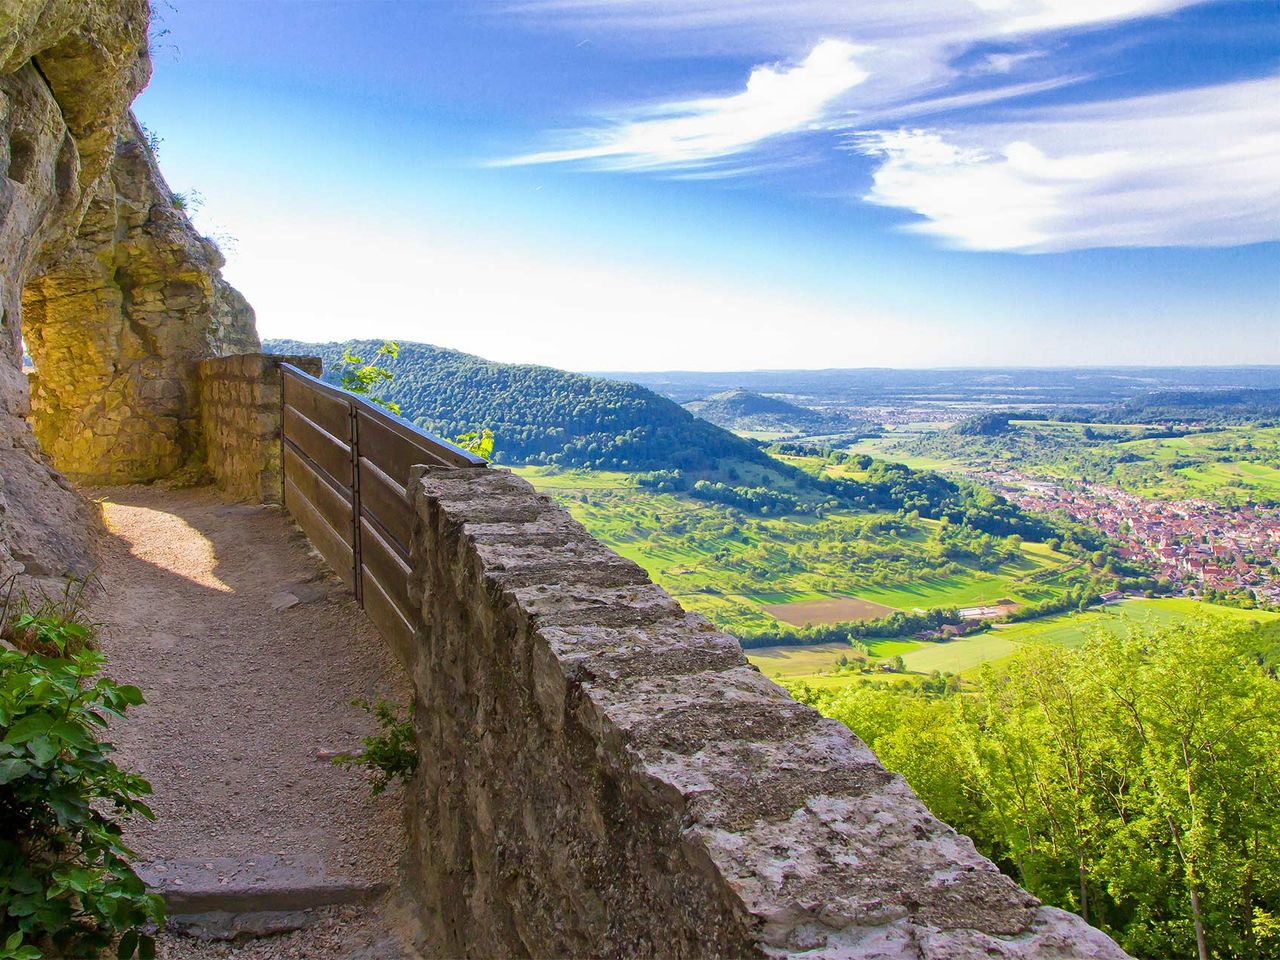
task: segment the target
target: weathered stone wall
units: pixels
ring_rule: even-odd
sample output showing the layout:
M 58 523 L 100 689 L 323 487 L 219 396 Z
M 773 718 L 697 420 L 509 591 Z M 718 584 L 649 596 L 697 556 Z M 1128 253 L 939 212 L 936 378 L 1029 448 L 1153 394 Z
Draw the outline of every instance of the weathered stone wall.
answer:
M 201 419 L 208 471 L 221 489 L 242 500 L 264 503 L 280 503 L 282 490 L 281 437 L 282 403 L 280 361 L 288 362 L 315 376 L 321 376 L 322 364 L 318 357 L 278 356 L 251 353 L 201 361 L 198 365 Z
M 421 617 L 409 659 L 416 690 L 415 722 L 422 758 L 416 788 L 414 863 L 425 921 L 442 955 L 485 957 L 781 956 L 911 958 L 1117 958 L 1125 956 L 1109 939 L 1071 914 L 1042 906 L 975 852 L 972 843 L 932 817 L 898 776 L 889 773 L 846 728 L 797 703 L 747 663 L 737 642 L 682 609 L 638 568 L 590 538 L 568 515 L 509 472 L 431 469 L 416 475 L 410 491 L 416 513 L 412 597 Z

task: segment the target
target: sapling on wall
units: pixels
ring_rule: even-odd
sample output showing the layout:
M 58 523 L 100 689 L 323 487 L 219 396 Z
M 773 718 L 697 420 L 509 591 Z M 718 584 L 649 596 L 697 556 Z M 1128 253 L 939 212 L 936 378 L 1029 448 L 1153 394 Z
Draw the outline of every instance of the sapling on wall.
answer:
M 364 698 L 357 698 L 351 702 L 375 717 L 379 730 L 376 734 L 362 738 L 362 750 L 342 753 L 332 759 L 335 764 L 346 767 L 363 766 L 371 776 L 371 791 L 374 796 L 380 795 L 394 783 L 402 784 L 410 781 L 416 772 L 419 760 L 412 718 L 412 702 L 404 709 L 382 697 L 372 701 Z

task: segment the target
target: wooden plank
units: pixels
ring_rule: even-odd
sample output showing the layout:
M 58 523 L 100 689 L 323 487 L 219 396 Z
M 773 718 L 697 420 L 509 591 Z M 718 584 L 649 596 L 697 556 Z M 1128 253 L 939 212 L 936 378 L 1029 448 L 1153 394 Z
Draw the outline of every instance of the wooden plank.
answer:
M 360 440 L 360 454 L 378 467 L 393 481 L 402 487 L 407 484 L 411 467 L 417 464 L 451 465 L 425 444 L 391 429 L 384 422 L 367 414 L 366 410 L 358 409 L 358 429 Z
M 285 477 L 285 507 L 330 566 L 349 588 L 355 590 L 354 554 L 351 548 L 327 522 L 292 479 Z
M 396 483 L 366 457 L 362 456 L 360 462 L 360 502 L 362 514 L 374 518 L 383 534 L 393 540 L 399 554 L 404 558 L 408 558 L 413 525 L 412 508 L 407 498 L 404 487 Z
M 284 473 L 329 524 L 349 546 L 354 546 L 354 510 L 352 493 L 347 490 L 340 490 L 325 478 L 304 455 L 300 453 L 287 441 L 284 446 Z
M 418 446 L 440 463 L 458 467 L 485 467 L 488 462 L 483 458 L 421 428 L 362 397 L 355 397 L 352 404 L 363 419 L 376 421 L 380 426 Z
M 396 651 L 408 670 L 412 673 L 416 660 L 416 650 L 413 627 L 410 620 L 405 618 L 382 589 L 375 576 L 370 575 L 366 568 L 364 578 L 366 586 L 364 597 L 364 611 L 383 637 Z
M 330 434 L 293 407 L 285 406 L 283 417 L 284 437 L 298 447 L 335 485 L 347 490 L 352 488 L 352 469 L 349 444 L 345 439 Z
M 340 438 L 347 438 L 350 428 L 350 402 L 316 388 L 312 383 L 286 369 L 284 373 L 284 402 L 298 411 L 319 427 Z
M 410 569 L 407 558 L 400 556 L 394 546 L 366 519 L 361 520 L 361 560 L 363 565 L 366 587 L 372 578 L 376 580 L 380 588 L 396 605 L 404 617 L 408 619 L 412 609 L 408 592 Z

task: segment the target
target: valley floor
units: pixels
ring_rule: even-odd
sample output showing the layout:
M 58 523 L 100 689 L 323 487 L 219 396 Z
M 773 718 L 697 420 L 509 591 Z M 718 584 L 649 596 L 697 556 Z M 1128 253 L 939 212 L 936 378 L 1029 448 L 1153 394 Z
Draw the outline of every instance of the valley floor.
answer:
M 1258 652 L 1271 661 L 1280 650 L 1280 613 L 1262 610 L 1244 610 L 1183 598 L 1127 600 L 1082 612 L 1056 615 L 1026 622 L 995 626 L 993 630 L 944 642 L 882 641 L 872 643 L 870 652 L 877 657 L 902 656 L 904 667 L 910 673 L 929 674 L 933 671 L 972 675 L 982 664 L 1010 657 L 1025 643 L 1046 643 L 1072 648 L 1082 645 L 1091 631 L 1100 629 L 1117 635 L 1131 625 L 1163 625 L 1200 616 L 1260 625 Z M 750 660 L 771 678 L 786 683 L 801 681 L 819 689 L 840 688 L 862 677 L 838 670 L 840 656 L 850 654 L 848 644 L 823 644 L 810 647 L 766 647 L 746 651 Z

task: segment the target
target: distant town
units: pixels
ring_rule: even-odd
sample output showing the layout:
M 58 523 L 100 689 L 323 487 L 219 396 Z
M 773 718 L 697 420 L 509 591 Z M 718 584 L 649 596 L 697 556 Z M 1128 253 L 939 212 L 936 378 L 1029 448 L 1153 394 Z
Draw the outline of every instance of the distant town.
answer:
M 1188 595 L 1203 595 L 1207 590 L 1223 593 L 1249 592 L 1264 606 L 1280 606 L 1280 510 L 1249 505 L 1231 508 L 1200 499 L 1166 501 L 1146 499 L 1110 485 L 1082 482 L 1067 484 L 1039 478 L 1029 478 L 1015 471 L 979 471 L 971 475 L 1026 509 L 1044 512 L 1063 511 L 1076 520 L 1098 528 L 1123 545 L 1119 556 L 1145 563 Z

